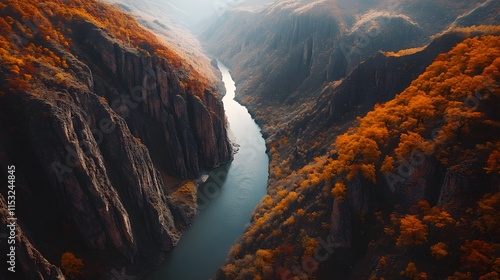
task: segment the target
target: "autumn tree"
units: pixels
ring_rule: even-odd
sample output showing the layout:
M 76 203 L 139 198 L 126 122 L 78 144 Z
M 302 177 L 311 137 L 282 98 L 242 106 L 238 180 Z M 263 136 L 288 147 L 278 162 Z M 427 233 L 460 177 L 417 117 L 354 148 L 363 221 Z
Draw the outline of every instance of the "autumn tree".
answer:
M 340 182 L 336 182 L 334 186 L 331 191 L 333 195 L 337 200 L 342 201 L 345 199 L 346 193 L 346 187 L 344 183 Z
M 405 270 L 400 273 L 401 276 L 405 276 L 411 280 L 423 280 L 427 279 L 427 274 L 424 272 L 418 272 L 418 271 L 414 263 L 413 262 L 409 262 Z
M 479 280 L 496 280 L 500 279 L 499 274 L 497 272 L 493 271 L 491 272 L 481 276 L 480 278 L 479 276 Z
M 470 272 L 464 273 L 458 272 L 454 272 L 454 274 L 452 276 L 448 277 L 448 280 L 473 280 L 472 274 Z
M 480 271 L 485 271 L 492 265 L 494 261 L 493 256 L 494 258 L 495 251 L 493 247 L 490 243 L 480 240 L 466 240 L 464 244 L 460 248 L 464 253 L 461 259 L 464 267 L 474 269 Z
M 487 172 L 488 173 L 500 174 L 500 142 L 498 143 L 497 144 L 497 149 L 494 149 L 489 156 L 487 162 L 487 167 L 485 167 L 485 169 Z
M 400 234 L 397 240 L 397 246 L 414 246 L 422 244 L 427 242 L 427 236 L 428 232 L 427 230 L 427 226 L 421 222 L 416 215 L 407 215 L 401 219 L 400 224 Z
M 429 212 L 429 214 L 428 214 L 423 217 L 423 221 L 429 223 L 438 228 L 442 228 L 449 224 L 450 224 L 454 223 L 454 220 L 449 213 L 443 210 L 442 210 L 438 207 L 433 207 Z
M 70 279 L 73 279 L 77 277 L 82 274 L 82 269 L 84 264 L 82 259 L 76 258 L 74 254 L 70 252 L 66 252 L 62 254 L 61 259 L 61 268 L 64 275 Z
M 486 194 L 478 203 L 477 213 L 478 217 L 476 221 L 474 221 L 474 226 L 480 229 L 482 233 L 487 233 L 497 237 L 500 236 L 500 193 L 496 192 L 498 193 L 492 194 Z
M 447 246 L 445 243 L 441 242 L 438 243 L 430 247 L 431 254 L 437 259 L 441 259 L 447 256 L 448 255 Z
M 394 171 L 394 162 L 395 164 L 394 158 L 390 156 L 386 156 L 381 166 L 380 171 L 383 173 L 391 172 Z

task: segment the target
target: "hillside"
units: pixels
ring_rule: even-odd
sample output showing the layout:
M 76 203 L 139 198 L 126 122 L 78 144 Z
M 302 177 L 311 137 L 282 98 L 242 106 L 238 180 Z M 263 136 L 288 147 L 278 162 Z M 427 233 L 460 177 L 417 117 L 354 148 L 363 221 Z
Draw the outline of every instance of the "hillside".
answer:
M 305 124 L 290 122 L 287 128 L 275 133 L 282 137 L 270 139 L 271 171 L 274 175 L 269 182 L 269 193 L 253 215 L 252 223 L 241 239 L 233 248 L 227 263 L 219 272 L 218 279 L 245 279 L 251 276 L 258 279 L 331 279 L 332 275 L 340 279 L 462 279 L 498 279 L 498 227 L 499 179 L 498 158 L 500 127 L 498 109 L 500 94 L 499 54 L 500 36 L 480 36 L 464 40 L 441 55 L 395 97 L 390 97 L 355 121 L 349 129 L 339 129 L 334 138 L 327 132 L 294 136 Z M 331 100 L 337 95 L 354 80 L 359 80 L 364 65 L 381 59 L 376 57 L 363 63 L 341 82 L 333 85 L 333 92 L 325 91 Z M 316 157 L 301 165 L 302 152 L 308 152 L 311 145 L 298 143 L 310 139 L 305 135 L 310 135 L 316 146 L 326 146 L 326 150 L 314 150 Z M 400 54 L 386 54 L 386 59 L 393 60 L 389 65 L 406 65 L 419 54 Z M 438 40 L 421 52 L 429 55 L 438 44 Z
M 224 108 L 217 92 L 218 86 L 211 75 L 206 76 L 153 34 L 140 26 L 134 18 L 108 5 L 94 0 L 38 1 L 1 0 L 0 8 L 0 164 L 4 178 L 15 176 L 16 211 L 9 213 L 12 193 L 2 187 L 0 198 L 2 229 L 13 215 L 17 220 L 17 278 L 22 279 L 63 279 L 77 276 L 81 279 L 109 279 L 111 273 L 124 268 L 131 275 L 140 275 L 158 264 L 167 252 L 176 245 L 183 231 L 191 222 L 196 211 L 196 182 L 201 173 L 231 161 L 233 152 L 227 136 Z M 15 165 L 15 175 L 7 174 L 7 166 Z M 69 268 L 83 259 L 83 267 Z M 7 252 L 7 243 L 0 243 L 3 252 Z M 5 279 L 7 271 L 1 270 L 0 278 Z
M 498 7 L 491 3 L 486 11 L 477 8 L 483 1 L 278 1 L 262 11 L 254 11 L 243 8 L 236 8 L 223 15 L 200 38 L 208 50 L 230 66 L 239 88 L 237 98 L 250 109 L 265 131 L 267 122 L 286 123 L 289 116 L 300 114 L 300 104 L 306 103 L 320 95 L 325 85 L 339 81 L 356 69 L 360 63 L 380 51 L 393 52 L 405 49 L 422 47 L 430 43 L 435 35 L 449 29 L 452 25 L 463 26 L 490 24 L 498 13 Z M 281 112 L 281 109 L 292 114 L 277 113 L 270 116 L 257 113 L 265 111 Z M 459 20 L 458 18 L 469 18 L 469 24 Z M 474 11 L 484 11 L 480 16 L 474 16 Z

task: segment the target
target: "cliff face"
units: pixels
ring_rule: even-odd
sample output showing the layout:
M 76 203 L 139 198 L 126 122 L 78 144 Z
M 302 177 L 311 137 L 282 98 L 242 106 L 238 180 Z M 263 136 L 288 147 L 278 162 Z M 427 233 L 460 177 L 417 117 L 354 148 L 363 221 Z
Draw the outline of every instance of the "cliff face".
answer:
M 60 260 L 62 252 L 70 251 L 84 258 L 84 279 L 99 279 L 118 265 L 126 266 L 131 274 L 140 274 L 158 263 L 164 252 L 171 250 L 177 243 L 184 229 L 190 224 L 196 210 L 196 197 L 193 201 L 171 199 L 186 178 L 196 179 L 202 171 L 228 163 L 232 158 L 232 150 L 228 139 L 223 105 L 213 86 L 180 59 L 162 46 L 145 41 L 139 46 L 120 40 L 112 31 L 115 23 L 96 23 L 97 11 L 114 15 L 116 20 L 123 16 L 132 34 L 135 27 L 132 19 L 104 5 L 94 1 L 78 7 L 79 1 L 72 1 L 65 7 L 50 7 L 29 2 L 9 3 L 1 10 L 2 21 L 9 19 L 7 32 L 2 34 L 0 104 L 0 166 L 16 165 L 16 217 L 20 226 L 17 237 L 19 273 L 26 279 L 61 279 Z M 19 43 L 27 29 L 20 28 L 21 12 L 34 9 L 45 19 L 43 29 L 31 31 L 28 43 Z M 9 215 L 4 201 L 0 199 L 3 225 Z M 63 9 L 85 9 L 68 18 Z M 53 32 L 62 32 L 58 40 L 71 40 L 71 44 L 55 41 Z M 67 29 L 57 29 L 51 25 L 62 24 Z M 96 13 L 92 21 L 84 13 Z M 163 54 L 156 53 L 157 48 L 163 48 Z
M 430 37 L 448 27 L 461 14 L 477 6 L 482 1 L 471 1 L 452 4 L 444 1 L 424 1 L 417 3 L 410 1 L 393 2 L 389 1 L 352 1 L 348 3 L 341 1 L 277 1 L 265 9 L 258 11 L 243 8 L 231 10 L 223 15 L 201 37 L 207 48 L 230 66 L 239 88 L 238 98 L 250 97 L 245 102 L 251 107 L 269 100 L 295 102 L 302 96 L 314 94 L 320 91 L 323 83 L 339 80 L 356 68 L 359 63 L 379 51 L 397 51 L 403 49 L 422 46 L 430 42 Z M 444 18 L 440 11 L 445 9 L 448 14 Z
M 88 59 L 90 69 L 100 74 L 95 79 L 95 93 L 106 98 L 113 109 L 124 117 L 135 136 L 141 138 L 144 143 L 159 161 L 170 162 L 176 174 L 182 178 L 189 176 L 199 176 L 201 169 L 217 167 L 231 159 L 231 148 L 227 139 L 224 110 L 220 99 L 216 97 L 211 90 L 207 90 L 200 96 L 188 95 L 185 89 L 181 87 L 179 78 L 190 74 L 186 72 L 177 70 L 166 60 L 155 57 L 146 57 L 133 50 L 127 49 L 122 47 L 107 36 L 103 31 L 89 23 L 80 23 L 73 27 L 78 33 L 78 39 L 81 53 Z M 162 139 L 151 139 L 158 138 L 154 133 L 163 135 Z M 106 74 L 105 79 L 100 78 Z
M 360 26 L 350 31 L 346 30 L 345 24 L 334 15 L 327 11 L 319 12 L 302 11 L 294 6 L 290 8 L 285 5 L 276 4 L 263 11 L 257 13 L 237 10 L 226 15 L 202 36 L 207 48 L 231 66 L 232 72 L 239 87 L 238 98 L 241 100 L 248 97 L 245 101 L 251 107 L 260 102 L 265 104 L 271 101 L 285 102 L 289 104 L 296 101 L 302 97 L 317 93 L 323 83 L 340 79 L 355 68 L 358 63 L 380 49 L 390 51 L 409 47 L 423 41 L 424 33 L 417 26 L 400 17 L 383 17 Z
M 330 130 L 334 133 L 335 129 L 343 124 L 353 122 L 357 116 L 364 115 L 378 103 L 386 102 L 392 99 L 409 85 L 416 78 L 425 71 L 426 67 L 443 52 L 447 52 L 455 45 L 466 38 L 466 34 L 458 32 L 446 34 L 435 39 L 426 47 L 412 54 L 398 56 L 380 52 L 367 59 L 362 63 L 340 82 L 328 83 L 315 98 L 307 104 L 308 109 L 301 111 L 301 116 L 290 120 L 290 126 L 295 128 L 298 138 L 302 138 L 301 135 L 318 135 L 321 131 Z M 306 123 L 314 123 L 314 126 L 307 126 Z
M 50 263 L 33 245 L 26 236 L 22 228 L 16 228 L 17 234 L 15 238 L 17 248 L 16 253 L 18 261 L 17 262 L 18 267 L 17 270 L 16 279 L 41 279 L 60 280 L 65 278 L 60 269 L 56 266 Z M 11 221 L 7 220 L 10 216 L 7 210 L 8 205 L 1 194 L 0 196 L 0 223 L 4 226 L 10 224 Z M 5 269 L 0 272 L 1 279 L 14 279 L 11 272 Z M 9 243 L 4 240 L 0 243 L 0 247 L 5 252 L 11 253 Z M 9 262 L 9 257 L 6 261 L 2 256 L 2 261 Z
M 381 51 L 389 52 L 412 48 L 421 47 L 431 42 L 431 37 L 449 27 L 458 16 L 469 11 L 479 5 L 482 1 L 473 1 L 454 3 L 443 1 L 422 1 L 418 3 L 411 1 L 350 1 L 277 1 L 266 9 L 256 12 L 244 8 L 231 10 L 222 16 L 201 37 L 207 48 L 223 60 L 232 69 L 232 73 L 238 86 L 237 99 L 248 107 L 267 135 L 274 134 L 275 128 L 308 111 L 305 107 L 317 106 L 315 99 L 322 98 L 326 86 L 333 83 L 338 83 L 355 70 L 365 77 L 369 74 L 361 74 L 362 68 L 369 72 L 372 67 L 384 68 L 384 63 L 393 63 L 377 53 Z M 387 81 L 388 90 L 393 93 L 385 93 L 387 98 L 403 89 L 431 61 L 424 54 L 403 64 L 391 75 L 372 77 L 382 82 Z M 356 81 L 353 89 L 344 84 L 348 88 L 357 92 L 362 91 L 368 93 L 372 91 L 367 85 L 373 83 L 360 83 Z M 375 55 L 379 57 L 378 63 L 368 64 L 359 64 Z M 358 97 L 351 96 L 351 101 L 360 105 L 363 101 L 353 101 Z M 376 85 L 380 93 L 384 90 L 380 85 Z M 446 10 L 448 15 L 442 16 L 441 10 Z M 406 73 L 414 73 L 407 77 Z M 496 14 L 491 10 L 490 15 Z

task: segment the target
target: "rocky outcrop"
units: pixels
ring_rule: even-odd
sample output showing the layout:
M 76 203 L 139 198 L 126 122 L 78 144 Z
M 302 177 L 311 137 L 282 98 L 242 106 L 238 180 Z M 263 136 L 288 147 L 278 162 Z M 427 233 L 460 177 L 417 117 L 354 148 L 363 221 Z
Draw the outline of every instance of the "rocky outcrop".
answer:
M 88 91 L 77 91 L 73 90 L 71 94 L 57 93 L 57 100 L 39 99 L 21 95 L 6 99 L 4 104 L 16 108 L 19 122 L 11 122 L 28 138 L 37 163 L 44 170 L 48 191 L 58 198 L 61 208 L 65 210 L 90 248 L 99 249 L 114 247 L 132 261 L 136 255 L 138 244 L 135 227 L 141 225 L 145 226 L 163 250 L 170 250 L 176 243 L 181 232 L 174 226 L 174 220 L 164 193 L 164 184 L 149 155 L 147 148 L 136 140 L 129 131 L 125 122 L 94 94 Z M 131 217 L 132 213 L 141 213 L 134 221 Z
M 168 60 L 154 56 L 145 56 L 132 49 L 127 48 L 110 38 L 104 31 L 90 23 L 85 22 L 74 25 L 79 35 L 80 48 L 87 60 L 91 70 L 96 73 L 108 73 L 110 77 L 95 79 L 95 93 L 106 98 L 113 109 L 126 119 L 128 125 L 135 136 L 141 139 L 144 144 L 159 158 L 159 162 L 169 162 L 164 165 L 173 167 L 175 175 L 185 178 L 189 176 L 199 176 L 202 169 L 217 167 L 231 160 L 232 156 L 231 148 L 227 136 L 225 116 L 221 100 L 215 96 L 212 89 L 207 89 L 202 96 L 194 97 L 193 93 L 183 87 L 180 80 L 189 77 L 190 73 L 184 69 L 173 67 Z M 151 139 L 159 137 L 153 134 L 163 135 L 162 139 Z
M 330 233 L 335 241 L 341 249 L 351 249 L 352 245 L 352 220 L 351 214 L 348 203 L 344 201 L 340 201 L 336 199 L 333 204 L 331 216 Z

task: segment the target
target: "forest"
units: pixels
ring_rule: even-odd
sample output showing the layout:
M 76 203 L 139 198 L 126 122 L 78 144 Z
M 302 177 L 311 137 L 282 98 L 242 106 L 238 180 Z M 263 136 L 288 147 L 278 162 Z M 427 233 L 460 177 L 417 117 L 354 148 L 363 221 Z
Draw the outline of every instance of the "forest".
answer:
M 250 275 L 260 275 L 253 279 L 314 279 L 336 263 L 349 262 L 343 259 L 341 251 L 355 255 L 367 252 L 376 266 L 372 271 L 361 270 L 355 278 L 384 279 L 447 279 L 498 279 L 499 252 L 498 236 L 500 197 L 496 189 L 498 185 L 500 143 L 495 135 L 500 135 L 500 116 L 496 109 L 500 96 L 499 75 L 500 36 L 481 36 L 468 39 L 458 44 L 451 51 L 442 54 L 407 88 L 390 101 L 378 105 L 364 116 L 358 117 L 352 127 L 334 139 L 325 155 L 316 157 L 312 162 L 296 169 L 290 164 L 297 155 L 283 153 L 290 145 L 285 136 L 271 146 L 271 170 L 276 171 L 270 176 L 276 186 L 255 211 L 252 226 L 231 252 L 229 263 L 221 269 L 225 279 L 244 279 Z M 450 180 L 467 180 L 467 187 L 446 194 L 443 190 Z M 319 240 L 327 240 L 332 235 L 337 242 L 331 252 L 322 252 Z M 318 260 L 318 252 L 331 254 L 335 260 L 329 263 Z M 324 144 L 328 137 L 313 140 Z M 306 150 L 312 142 L 298 149 Z

